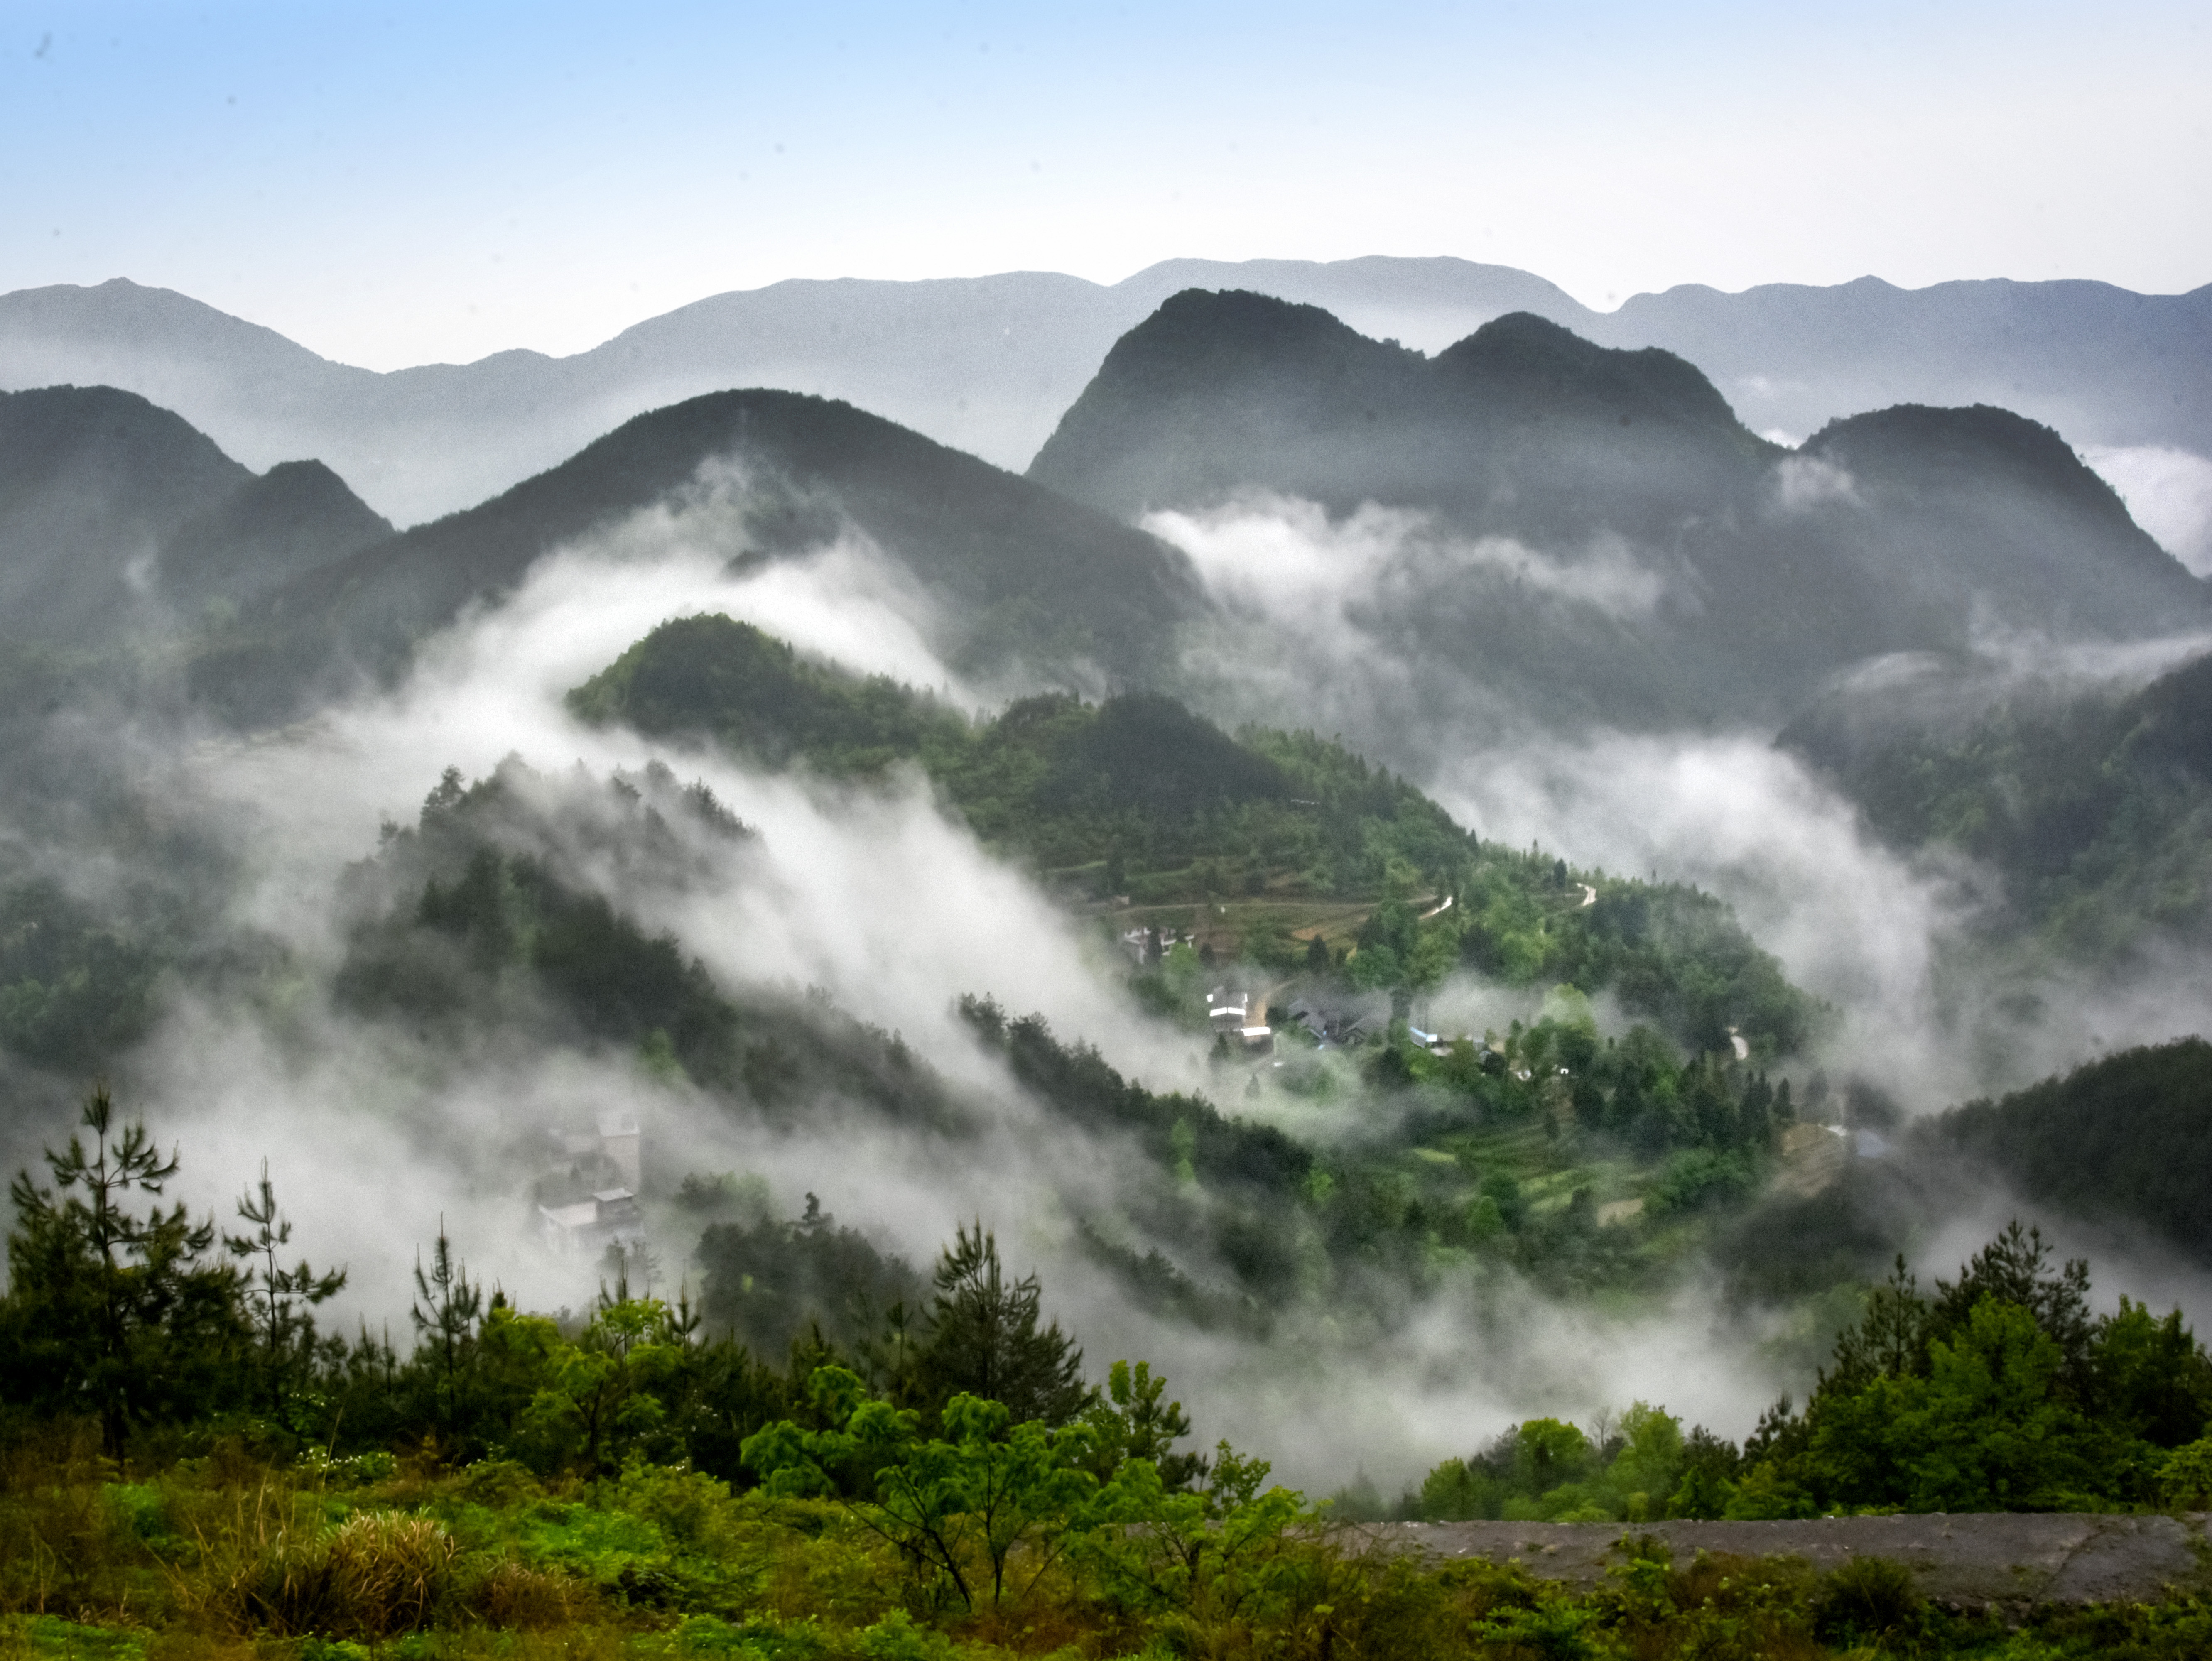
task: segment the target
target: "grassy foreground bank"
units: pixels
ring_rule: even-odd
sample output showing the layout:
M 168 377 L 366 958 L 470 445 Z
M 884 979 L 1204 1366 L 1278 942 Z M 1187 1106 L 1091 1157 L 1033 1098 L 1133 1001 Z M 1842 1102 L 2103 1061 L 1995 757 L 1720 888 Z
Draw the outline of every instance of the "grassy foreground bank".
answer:
M 1228 1502 L 1141 1525 L 1028 1531 L 1012 1543 L 999 1596 L 951 1600 L 868 1506 L 741 1492 L 686 1470 L 635 1464 L 607 1480 L 542 1479 L 497 1458 L 447 1469 L 429 1454 L 270 1464 L 233 1439 L 127 1476 L 98 1458 L 96 1433 L 58 1428 L 8 1454 L 0 1477 L 0 1657 L 165 1661 L 248 1656 L 315 1661 L 458 1658 L 712 1658 L 714 1661 L 947 1661 L 958 1658 L 1817 1657 L 1836 1655 L 2196 1657 L 2212 1652 L 2212 1606 L 2199 1599 L 2039 1613 L 2020 1628 L 1926 1605 L 1903 1570 L 1875 1560 L 1825 1575 L 1784 1559 L 1667 1561 L 1659 1542 L 1628 1537 L 1625 1561 L 1600 1591 L 1577 1596 L 1511 1565 L 1434 1563 L 1384 1552 L 1289 1495 L 1273 1506 Z M 989 1581 L 992 1537 L 987 1528 L 947 1535 L 979 1588 Z

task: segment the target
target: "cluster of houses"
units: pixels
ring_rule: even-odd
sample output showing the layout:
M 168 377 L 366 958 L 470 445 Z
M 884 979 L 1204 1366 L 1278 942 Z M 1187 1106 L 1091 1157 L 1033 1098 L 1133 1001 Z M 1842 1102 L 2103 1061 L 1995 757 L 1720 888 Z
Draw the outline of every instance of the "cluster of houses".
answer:
M 618 1111 L 599 1115 L 596 1132 L 558 1133 L 548 1182 L 573 1194 L 580 1188 L 586 1191 L 557 1204 L 538 1203 L 540 1238 L 551 1251 L 562 1256 L 598 1259 L 616 1246 L 626 1256 L 643 1251 L 647 1235 L 637 1195 L 641 1182 L 641 1131 L 635 1118 Z

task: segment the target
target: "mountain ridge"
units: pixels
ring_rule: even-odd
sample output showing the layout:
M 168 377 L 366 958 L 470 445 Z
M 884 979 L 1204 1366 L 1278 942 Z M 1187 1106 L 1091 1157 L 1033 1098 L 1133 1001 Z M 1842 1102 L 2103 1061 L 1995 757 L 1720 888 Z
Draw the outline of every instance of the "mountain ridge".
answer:
M 1751 433 L 1699 367 L 1661 349 L 1608 348 L 1529 313 L 1508 313 L 1431 359 L 1364 336 L 1323 312 L 1249 292 L 1179 294 L 1116 344 L 1030 469 L 1039 482 L 1127 519 L 1169 510 L 1198 524 L 1280 515 L 1284 501 L 1316 504 L 1337 527 L 1377 509 L 1392 515 L 1383 571 L 1356 601 L 1377 650 L 1551 708 L 1640 729 L 1655 720 L 1775 720 L 1852 661 L 1901 651 L 1965 651 L 1987 626 L 2133 640 L 2185 626 L 2212 605 L 2209 591 L 2136 524 L 2119 499 L 2049 427 L 2006 410 L 1900 406 L 1834 422 L 1796 452 Z
M 1024 468 L 1115 339 L 1172 293 L 1190 286 L 1256 288 L 1297 302 L 1321 304 L 1369 335 L 1437 349 L 1506 312 L 1528 310 L 1611 347 L 1660 346 L 1698 363 L 1753 428 L 1808 433 L 1838 415 L 1899 402 L 2002 403 L 2096 445 L 2165 445 L 2212 456 L 2212 286 L 2182 295 L 2140 295 L 2095 283 L 1943 284 L 1903 290 L 1869 278 L 1834 289 L 1772 283 L 1731 295 L 1686 284 L 1596 312 L 1533 274 L 1462 260 L 1372 256 L 1338 262 L 1165 260 L 1109 286 L 1051 272 L 888 283 L 864 279 L 798 280 L 710 296 L 633 324 L 586 351 L 558 358 L 517 349 L 463 365 L 422 365 L 383 373 L 338 363 L 199 302 L 118 278 L 90 288 L 57 285 L 0 295 L 0 386 L 95 380 L 133 389 L 181 414 L 256 467 L 307 452 L 325 458 L 383 514 L 420 523 L 479 500 L 544 470 L 631 415 L 705 391 L 753 384 L 842 397 L 1015 470 Z M 1873 320 L 1863 334 L 1838 320 L 1863 312 Z

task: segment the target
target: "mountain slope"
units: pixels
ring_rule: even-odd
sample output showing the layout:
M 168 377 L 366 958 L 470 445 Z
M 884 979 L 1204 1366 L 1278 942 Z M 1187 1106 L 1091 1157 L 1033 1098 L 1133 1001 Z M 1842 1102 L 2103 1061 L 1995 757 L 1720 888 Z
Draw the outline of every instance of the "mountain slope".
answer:
M 2117 637 L 2156 630 L 2166 610 L 2178 627 L 2203 610 L 2207 590 L 2135 523 L 2115 490 L 2080 460 L 2057 432 L 2006 410 L 1981 404 L 1964 410 L 1906 405 L 1832 422 L 1807 442 L 1802 452 L 1845 470 L 1858 505 L 1882 522 L 1887 534 L 1863 543 L 1888 578 L 1942 593 L 1931 573 L 1974 593 L 2010 596 L 2014 615 L 2061 633 L 2087 632 Z
M 945 604 L 945 652 L 976 673 L 1028 671 L 1143 676 L 1158 661 L 1175 623 L 1198 603 L 1181 558 L 1150 536 L 852 406 L 792 393 L 757 391 L 714 394 L 634 419 L 556 468 L 481 506 L 362 550 L 276 591 L 195 669 L 195 688 L 247 719 L 283 715 L 361 673 L 387 678 L 402 671 L 416 641 L 474 598 L 508 591 L 541 555 L 679 495 L 709 463 L 736 462 L 747 469 L 742 544 L 727 549 L 730 556 L 797 554 L 830 542 L 848 519 Z
M 1764 451 L 1692 367 L 1659 353 L 1610 353 L 1528 312 L 1500 318 L 1433 359 L 1358 334 L 1323 311 L 1250 293 L 1190 290 L 1173 297 L 1118 343 L 1030 468 L 1030 477 L 1124 517 L 1157 506 L 1200 506 L 1252 486 L 1315 500 L 1343 512 L 1364 500 L 1450 510 L 1509 531 L 1555 535 L 1581 518 L 1579 489 L 1524 500 L 1533 479 L 1516 476 L 1513 509 L 1500 501 L 1503 470 L 1530 453 L 1577 441 L 1597 443 L 1658 484 L 1687 467 L 1703 473 Z
M 149 587 L 154 556 L 161 540 L 185 521 L 213 507 L 252 476 L 180 418 L 134 395 L 104 387 L 58 386 L 0 396 L 0 632 L 12 638 L 79 640 L 135 607 Z
M 2063 1207 L 2078 1217 L 2149 1229 L 2201 1263 L 2212 1258 L 2203 1222 L 2212 1205 L 2212 1044 L 2194 1038 L 2108 1056 L 1997 1100 L 1980 1100 L 1955 1108 L 1917 1129 L 1917 1139 L 1929 1149 L 1969 1154 L 2001 1173 L 2026 1197 Z
M 2051 949 L 2069 957 L 2105 961 L 2167 943 L 2197 944 L 2212 925 L 2212 657 L 2201 657 L 2132 693 L 2029 687 L 1977 712 L 1945 714 L 1942 688 L 1903 687 L 1893 699 L 1839 697 L 1819 706 L 1787 728 L 1777 742 L 1829 773 L 1881 836 L 1903 850 L 1947 848 L 1984 863 L 2001 876 L 2012 912 L 2006 923 L 2038 932 Z
M 338 476 L 319 460 L 280 463 L 182 525 L 163 541 L 159 562 L 160 587 L 170 603 L 190 612 L 213 602 L 235 606 L 251 602 L 275 586 L 393 535 L 390 523 L 368 507 Z

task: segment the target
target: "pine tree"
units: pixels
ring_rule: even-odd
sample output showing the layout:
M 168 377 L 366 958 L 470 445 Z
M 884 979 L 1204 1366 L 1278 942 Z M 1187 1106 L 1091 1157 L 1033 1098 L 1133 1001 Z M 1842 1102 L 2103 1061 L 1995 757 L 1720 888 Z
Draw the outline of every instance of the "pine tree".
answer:
M 958 1229 L 954 1245 L 943 1250 L 935 1274 L 929 1337 L 917 1368 L 923 1396 L 936 1408 L 962 1391 L 1006 1405 L 1016 1422 L 1036 1420 L 1057 1427 L 1082 1414 L 1093 1395 L 1080 1376 L 1081 1354 L 1055 1321 L 1041 1327 L 1041 1288 L 1036 1275 L 1008 1282 L 994 1238 L 979 1222 Z
M 483 1306 L 483 1289 L 469 1280 L 465 1264 L 456 1260 L 441 1219 L 429 1270 L 426 1272 L 418 1258 L 414 1271 L 419 1301 L 410 1305 L 410 1321 L 429 1353 L 430 1362 L 436 1377 L 439 1412 L 449 1445 L 458 1441 L 466 1425 L 462 1383 Z
M 237 1201 L 238 1215 L 252 1227 L 251 1233 L 222 1237 L 225 1248 L 235 1259 L 259 1261 L 248 1276 L 257 1307 L 262 1381 L 266 1407 L 272 1419 L 283 1422 L 290 1378 L 313 1362 L 315 1328 L 310 1310 L 336 1294 L 347 1282 L 343 1268 L 318 1275 L 305 1260 L 289 1269 L 279 1266 L 276 1251 L 290 1240 L 293 1225 L 278 1211 L 265 1159 L 257 1185 Z
M 221 1388 L 244 1332 L 238 1306 L 239 1276 L 226 1265 L 202 1261 L 216 1238 L 212 1220 L 194 1225 L 182 1205 L 134 1209 L 133 1194 L 157 1201 L 179 1167 L 177 1155 L 162 1155 L 138 1122 L 117 1131 L 111 1095 L 104 1084 L 96 1086 L 83 1105 L 81 1124 L 93 1142 L 74 1134 L 65 1152 L 45 1154 L 57 1190 L 40 1188 L 20 1171 L 9 1189 L 18 1222 L 9 1240 L 10 1396 L 97 1416 L 106 1456 L 121 1463 L 134 1425 L 167 1412 L 204 1407 L 205 1397 Z

